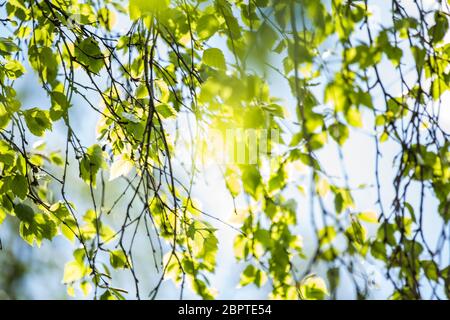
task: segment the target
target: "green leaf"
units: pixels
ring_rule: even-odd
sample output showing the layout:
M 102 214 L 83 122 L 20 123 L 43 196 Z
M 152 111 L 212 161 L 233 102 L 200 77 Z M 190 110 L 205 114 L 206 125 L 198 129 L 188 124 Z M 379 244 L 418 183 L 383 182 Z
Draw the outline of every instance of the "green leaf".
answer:
M 136 90 L 135 95 L 136 99 L 143 99 L 149 96 L 148 89 L 147 91 L 147 86 L 144 84 L 141 85 L 136 88 Z
M 449 220 L 450 222 L 450 206 L 448 202 L 449 201 L 444 201 L 442 202 L 441 202 L 438 208 L 438 211 L 440 215 L 443 219 L 446 224 Z
M 242 179 L 244 190 L 255 198 L 257 197 L 258 192 L 261 182 L 261 178 L 262 180 L 260 173 L 255 166 L 246 166 L 242 171 Z
M 264 248 L 268 248 L 267 249 L 271 247 L 273 241 L 271 236 L 270 231 L 262 229 L 257 229 L 254 234 L 254 239 L 258 242 L 262 244 Z
M 248 242 L 246 238 L 242 235 L 238 235 L 235 239 L 233 246 L 234 254 L 236 259 L 238 260 L 242 260 L 246 258 L 248 256 L 249 252 Z
M 66 264 L 64 268 L 63 283 L 71 283 L 81 279 L 87 274 L 87 269 L 85 265 L 77 261 L 73 261 L 66 263 Z
M 349 130 L 347 126 L 339 122 L 332 124 L 328 129 L 329 132 L 331 136 L 339 145 L 343 145 L 348 138 L 349 136 Z
M 86 256 L 86 253 L 84 248 L 79 248 L 74 250 L 73 255 L 76 261 L 81 265 L 82 265 Z
M 433 281 L 438 281 L 439 277 L 438 272 L 439 274 L 439 270 L 435 262 L 431 260 L 425 260 L 420 262 L 421 265 L 427 278 Z
M 112 294 L 110 290 L 106 290 L 100 297 L 100 300 L 118 300 L 116 296 Z
M 94 186 L 96 185 L 96 176 L 99 170 L 103 167 L 105 163 L 102 148 L 97 144 L 90 146 L 87 151 L 83 157 L 80 163 L 80 176 L 85 182 L 90 183 Z
M 270 113 L 274 116 L 282 118 L 284 118 L 286 114 L 285 108 L 282 106 L 278 104 L 272 103 L 273 104 L 263 105 L 262 104 L 262 108 Z
M 107 243 L 114 239 L 115 235 L 116 237 L 116 232 L 110 227 L 102 223 L 100 229 L 100 236 L 101 240 L 105 243 Z
M 20 50 L 19 46 L 16 45 L 13 40 L 7 38 L 1 37 L 0 38 L 0 55 L 4 56 L 8 56 L 15 52 L 20 51 Z
M 219 22 L 215 16 L 216 15 L 208 14 L 207 15 L 203 15 L 197 22 L 196 30 L 198 35 L 200 39 L 205 40 L 209 39 L 212 36 L 217 32 L 220 26 Z
M 337 213 L 341 213 L 345 210 L 354 206 L 353 199 L 350 192 L 348 190 L 344 189 L 336 189 L 338 190 L 334 190 L 335 196 L 335 198 L 334 202 Z
M 172 118 L 176 117 L 177 113 L 176 111 L 171 105 L 167 104 L 159 104 L 154 108 L 156 108 L 156 112 L 164 118 Z
M 13 80 L 18 78 L 25 73 L 25 69 L 20 62 L 19 62 L 15 60 L 10 60 L 3 66 L 5 71 L 5 73 L 8 78 Z
M 47 82 L 51 82 L 55 80 L 57 76 L 58 70 L 58 59 L 56 54 L 52 50 L 52 48 L 46 46 L 44 47 L 39 47 L 34 45 L 29 48 L 29 59 L 30 63 L 34 70 L 36 70 L 40 76 L 42 81 Z
M 389 135 L 385 130 L 381 135 L 379 139 L 380 142 L 382 143 L 388 140 L 389 136 Z
M 360 223 L 356 218 L 352 218 L 351 226 L 346 230 L 347 235 L 350 239 L 352 241 L 356 243 L 357 244 L 362 245 L 365 243 L 367 232 L 366 230 Z
M 45 110 L 41 110 L 37 108 L 34 108 L 23 111 L 23 112 L 27 126 L 32 133 L 37 136 L 43 136 L 46 130 L 52 130 L 52 123 L 49 114 L 49 112 Z
M 428 33 L 431 38 L 433 43 L 437 43 L 444 39 L 445 36 L 449 28 L 449 24 L 448 19 L 445 13 L 438 11 L 436 12 L 435 13 L 435 25 L 434 25 L 429 29 Z
M 65 203 L 61 202 L 57 202 L 51 206 L 49 210 L 56 216 L 60 219 L 62 220 L 71 215 Z
M 255 275 L 256 269 L 253 265 L 248 265 L 244 270 L 241 275 L 241 276 L 239 284 L 241 286 L 245 286 L 249 284 L 253 283 Z
M 28 182 L 26 177 L 22 175 L 16 175 L 13 179 L 11 183 L 11 189 L 14 194 L 23 200 L 25 199 L 28 193 Z
M 304 299 L 309 300 L 322 300 L 329 294 L 324 280 L 320 277 L 313 275 L 307 277 L 301 282 L 300 289 L 301 294 Z
M 361 115 L 358 109 L 354 107 L 352 107 L 348 109 L 345 115 L 347 120 L 350 125 L 355 127 L 360 128 L 363 126 L 362 119 Z
M 57 230 L 55 222 L 50 218 L 48 214 L 40 214 L 42 213 L 34 215 L 34 220 L 36 228 L 37 233 L 35 233 L 35 235 L 38 241 L 45 238 L 45 239 L 52 240 L 53 237 L 57 235 Z
M 91 37 L 89 37 L 75 44 L 75 56 L 78 62 L 79 62 L 87 69 L 92 72 L 98 74 L 104 65 L 104 57 L 96 40 Z
M 61 153 L 56 152 L 52 152 L 49 156 L 51 162 L 58 166 L 63 166 L 64 164 L 64 162 L 60 154 Z
M 71 285 L 67 285 L 67 290 L 66 290 L 68 295 L 72 297 L 75 297 L 75 288 Z
M 330 190 L 330 185 L 328 181 L 324 178 L 318 178 L 316 184 L 316 191 L 322 198 L 326 196 Z
M 0 140 L 0 162 L 5 164 L 5 165 L 9 166 L 13 165 L 16 158 L 16 155 L 14 151 L 6 141 L 2 140 Z
M 129 160 L 123 157 L 124 156 L 118 156 L 120 157 L 116 157 L 115 161 L 112 164 L 110 168 L 110 174 L 109 181 L 111 181 L 121 176 L 125 176 L 131 171 L 133 167 L 133 163 Z
M 196 278 L 192 278 L 191 283 L 193 289 L 195 293 L 199 294 L 202 298 L 206 300 L 210 300 L 214 299 L 214 295 L 212 291 L 208 288 L 207 284 L 203 280 Z
M 53 121 L 59 120 L 62 116 L 66 115 L 67 111 L 70 106 L 70 104 L 65 94 L 61 92 L 57 91 L 53 91 L 51 94 L 51 101 L 50 116 Z
M 61 232 L 69 241 L 73 243 L 74 242 L 76 237 L 75 230 L 77 230 L 75 220 L 72 218 L 66 218 L 64 222 L 66 223 L 60 225 Z
M 236 39 L 240 38 L 241 34 L 241 28 L 236 18 L 234 17 L 232 9 L 230 3 L 226 0 L 216 0 L 215 3 L 216 7 L 216 11 L 220 13 L 223 17 L 225 20 L 227 28 L 227 32 L 229 32 L 230 36 L 230 38 L 235 39 Z
M 374 258 L 384 261 L 387 261 L 387 256 L 386 245 L 383 241 L 375 240 L 371 245 L 371 253 Z
M 158 79 L 154 81 L 155 85 L 156 85 L 155 88 L 158 95 L 159 101 L 163 102 L 161 103 L 166 103 L 169 101 L 170 93 L 169 87 L 167 83 L 162 79 Z
M 198 257 L 202 257 L 207 270 L 212 271 L 214 270 L 216 262 L 216 256 L 218 248 L 218 240 L 214 233 L 215 232 L 208 232 L 207 236 L 206 237 L 203 242 L 203 247 Z
M 378 223 L 378 218 L 376 213 L 372 211 L 366 211 L 358 214 L 358 218 L 363 221 L 370 223 L 374 223 L 374 224 Z
M 330 287 L 330 291 L 333 292 L 338 288 L 340 281 L 340 269 L 338 268 L 331 268 L 327 270 L 327 277 Z
M 144 16 L 151 14 L 159 14 L 163 12 L 168 8 L 170 1 L 168 0 L 129 0 L 129 13 L 131 20 L 136 20 Z
M 336 232 L 333 226 L 327 226 L 319 230 L 319 234 L 320 243 L 323 244 L 331 243 L 336 236 Z
M 57 228 L 55 222 L 46 214 L 39 214 L 41 213 L 31 215 L 32 213 L 31 208 L 25 208 L 18 211 L 16 205 L 16 213 L 21 221 L 20 226 L 20 235 L 28 244 L 33 245 L 35 241 L 39 247 L 43 239 L 51 240 L 57 233 Z
M 0 225 L 2 224 L 5 219 L 7 215 L 5 210 L 3 209 L 5 208 L 0 207 Z
M 326 131 L 321 131 L 323 132 L 312 134 L 310 137 L 309 144 L 312 150 L 316 150 L 320 149 L 325 146 L 328 140 L 328 136 Z
M 241 185 L 238 174 L 233 170 L 229 169 L 228 167 L 225 173 L 225 181 L 227 189 L 228 189 L 233 197 L 236 197 L 241 191 Z
M 422 69 L 422 68 L 425 63 L 426 51 L 424 48 L 421 48 L 416 46 L 412 46 L 411 49 L 411 51 L 415 60 L 417 69 Z
M 203 54 L 202 62 L 207 65 L 211 67 L 216 68 L 223 70 L 226 69 L 225 57 L 224 56 L 221 50 L 217 48 L 209 48 L 204 51 Z
M 25 222 L 32 223 L 34 218 L 34 213 L 33 209 L 29 206 L 24 204 L 18 204 L 14 207 L 14 211 L 18 219 Z
M 7 127 L 10 122 L 11 118 L 11 114 L 10 113 L 3 104 L 0 103 L 0 129 L 3 129 Z
M 111 31 L 116 21 L 116 15 L 114 11 L 112 10 L 108 10 L 108 8 L 104 7 L 100 9 L 99 9 L 97 13 L 99 22 L 106 30 Z
M 403 57 L 403 52 L 400 48 L 391 46 L 387 46 L 385 51 L 387 56 L 395 67 L 399 66 L 401 61 L 402 55 Z
M 87 281 L 82 281 L 80 284 L 80 288 L 83 293 L 83 294 L 85 297 L 88 296 L 92 289 L 92 285 Z
M 123 250 L 113 250 L 115 251 L 110 251 L 110 263 L 113 268 L 118 269 L 129 268 L 129 264 L 128 260 L 129 260 Z

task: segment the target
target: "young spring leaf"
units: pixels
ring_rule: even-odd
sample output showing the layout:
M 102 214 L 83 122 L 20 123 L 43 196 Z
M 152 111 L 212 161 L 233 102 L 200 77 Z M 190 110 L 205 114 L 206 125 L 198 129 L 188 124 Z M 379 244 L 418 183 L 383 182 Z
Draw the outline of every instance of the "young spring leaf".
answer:
M 96 74 L 100 72 L 104 65 L 104 57 L 101 51 L 97 41 L 92 37 L 88 37 L 78 42 L 75 46 L 75 56 L 78 62 L 79 62 L 88 70 Z
M 220 49 L 216 48 L 209 48 L 204 51 L 202 61 L 205 64 L 211 67 L 223 70 L 226 68 L 225 59 L 223 53 Z
M 43 136 L 46 130 L 52 130 L 52 123 L 48 111 L 36 108 L 32 108 L 24 111 L 23 112 L 28 129 L 36 136 Z

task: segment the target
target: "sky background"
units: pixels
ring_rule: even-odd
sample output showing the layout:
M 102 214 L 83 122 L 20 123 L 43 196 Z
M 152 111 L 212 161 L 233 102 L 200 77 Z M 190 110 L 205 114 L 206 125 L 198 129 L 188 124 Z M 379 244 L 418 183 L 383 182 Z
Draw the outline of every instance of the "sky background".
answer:
M 67 298 L 65 286 L 61 282 L 63 272 L 64 262 L 71 260 L 73 247 L 60 235 L 51 242 L 45 241 L 39 250 L 30 247 L 11 233 L 8 226 L 2 225 L 0 229 L 0 236 L 4 246 L 8 246 L 17 256 L 32 268 L 21 284 L 23 297 L 44 299 Z M 246 265 L 235 262 L 233 251 L 233 243 L 236 232 L 222 223 L 212 222 L 218 230 L 219 248 L 216 273 L 210 276 L 210 282 L 218 291 L 218 299 L 265 299 L 271 290 L 268 285 L 258 290 L 252 285 L 242 288 L 238 288 L 240 272 Z M 347 169 L 351 186 L 374 183 L 375 151 L 373 132 L 366 129 L 351 129 L 350 137 L 343 148 L 344 164 Z M 233 210 L 233 201 L 226 189 L 220 171 L 216 165 L 212 164 L 205 168 L 194 187 L 193 196 L 199 200 L 203 210 L 225 221 L 231 221 Z M 95 129 L 99 116 L 80 99 L 76 99 L 72 103 L 71 116 L 75 129 L 80 135 L 83 145 L 89 146 L 95 142 L 96 136 Z M 299 204 L 297 213 L 299 224 L 296 230 L 302 235 L 306 255 L 314 250 L 315 241 L 309 215 L 309 200 L 295 188 L 289 188 L 286 193 L 286 198 L 295 198 Z M 49 106 L 49 101 L 40 85 L 36 75 L 29 71 L 17 84 L 18 91 L 22 96 L 23 108 Z M 387 142 L 382 145 L 383 156 L 380 166 L 382 193 L 385 208 L 389 208 L 393 192 L 392 181 L 395 170 L 392 165 L 392 159 L 398 150 L 395 144 Z M 375 261 L 361 261 L 360 267 L 361 271 L 372 275 L 378 286 L 370 291 L 370 299 L 385 299 L 393 290 L 383 275 L 383 271 Z M 329 174 L 342 179 L 342 169 L 336 145 L 329 143 L 319 154 L 319 158 Z M 288 85 L 280 76 L 273 72 L 266 75 L 273 95 L 282 98 L 287 109 L 293 114 L 294 100 L 290 93 Z M 142 251 L 135 257 L 138 262 L 137 266 L 149 292 L 157 279 L 148 252 Z M 89 203 L 83 200 L 87 195 L 87 188 L 78 177 L 77 167 L 73 165 L 69 175 L 77 182 L 70 184 L 68 191 L 76 194 L 77 209 L 82 212 L 89 207 Z M 66 128 L 59 122 L 45 138 L 48 150 L 60 150 L 65 142 Z M 373 14 L 370 19 L 374 25 L 390 23 L 382 17 L 391 14 L 387 11 L 390 1 L 369 1 L 369 7 Z M 355 192 L 356 209 L 361 210 L 376 210 L 374 188 Z M 437 214 L 430 214 L 425 221 L 425 235 L 433 244 L 437 236 L 434 227 L 440 225 Z M 441 126 L 450 133 L 450 96 L 447 92 L 444 96 L 441 111 Z M 398 95 L 400 90 L 395 87 L 398 82 L 389 61 L 383 60 L 380 70 L 385 78 L 392 78 L 391 92 Z M 179 289 L 169 280 L 165 280 L 161 288 L 158 298 L 179 298 Z M 308 171 L 293 167 L 288 177 L 294 182 L 303 181 L 307 191 Z M 347 286 L 345 277 L 342 277 L 338 298 L 354 298 L 354 286 Z M 335 43 L 327 42 L 322 49 L 323 58 L 331 61 L 334 56 L 339 56 Z M 129 287 L 130 276 L 128 272 L 118 272 L 118 287 Z M 111 196 L 120 194 L 124 184 L 116 180 L 109 190 Z M 437 202 L 428 196 L 425 205 L 427 211 L 436 212 Z M 122 17 L 117 21 L 115 29 L 127 31 L 128 21 Z M 221 39 L 215 38 L 210 44 L 228 51 Z M 371 115 L 367 111 L 364 115 L 364 123 L 371 123 Z M 315 88 L 318 97 L 322 97 L 323 84 Z M 314 272 L 325 277 L 326 268 L 319 268 Z M 188 291 L 184 297 L 196 299 L 195 295 Z M 182 176 L 183 169 L 178 164 L 176 171 Z M 402 1 L 406 5 L 412 7 L 414 1 Z M 372 226 L 369 230 L 369 236 L 373 236 L 375 230 Z M 425 5 L 433 5 L 434 1 L 426 0 Z M 379 98 L 375 98 L 374 104 L 382 103 Z M 0 26 L 0 36 L 4 36 L 4 30 Z M 292 130 L 296 129 L 288 123 L 284 124 Z M 4 258 L 0 251 L 0 265 Z M 228 52 L 226 61 L 232 61 Z M 412 187 L 411 192 L 418 191 L 417 187 Z M 98 97 L 92 96 L 93 101 L 98 101 Z M 76 298 L 83 298 L 78 291 Z M 117 215 L 110 219 L 121 219 Z M 299 261 L 299 267 L 306 262 Z M 28 64 L 23 65 L 30 71 Z M 281 62 L 274 60 L 274 65 Z M 0 280 L 0 297 L 2 289 Z M 411 73 L 411 81 L 415 75 Z

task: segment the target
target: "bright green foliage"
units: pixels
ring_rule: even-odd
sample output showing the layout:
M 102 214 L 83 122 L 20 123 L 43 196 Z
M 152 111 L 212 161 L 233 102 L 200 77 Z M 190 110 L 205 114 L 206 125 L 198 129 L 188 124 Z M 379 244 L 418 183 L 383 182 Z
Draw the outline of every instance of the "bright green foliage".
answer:
M 51 240 L 57 233 L 56 223 L 53 220 L 49 215 L 41 213 L 34 213 L 32 208 L 26 205 L 22 204 L 15 205 L 14 211 L 16 215 L 20 221 L 20 234 L 23 239 L 32 246 L 35 241 L 39 247 L 43 239 Z
M 224 69 L 226 68 L 225 63 L 225 59 L 223 54 L 221 50 L 216 48 L 209 48 L 204 51 L 202 61 L 208 66 L 220 69 Z
M 235 209 L 231 214 L 236 235 L 232 246 L 238 270 L 242 270 L 238 285 L 270 288 L 270 299 L 335 299 L 340 285 L 352 286 L 357 298 L 370 298 L 373 284 L 366 270 L 357 270 L 360 265 L 374 264 L 392 285 L 391 299 L 413 299 L 450 297 L 450 272 L 443 250 L 449 245 L 450 143 L 440 115 L 448 103 L 450 50 L 448 7 L 441 0 L 428 9 L 394 0 L 382 8 L 382 21 L 378 21 L 366 1 L 240 0 L 183 1 L 171 0 L 90 1 L 7 0 L 1 9 L 0 72 L 0 225 L 18 220 L 17 234 L 32 246 L 62 234 L 75 249 L 61 276 L 71 297 L 79 290 L 86 296 L 102 299 L 144 298 L 139 284 L 155 272 L 158 278 L 149 298 L 156 298 L 162 281 L 170 278 L 182 290 L 189 289 L 205 300 L 218 297 L 210 276 L 216 271 L 220 244 L 217 229 L 229 223 L 200 205 L 210 195 L 196 194 L 199 200 L 192 199 L 196 185 L 202 184 L 203 161 L 214 146 L 213 130 L 225 137 L 228 131 L 267 132 L 267 144 L 252 158 L 255 145 L 247 140 L 242 143 L 241 157 L 218 165 L 224 181 L 214 181 L 230 191 L 223 201 L 231 201 Z M 371 141 L 373 151 L 359 165 L 372 176 L 364 185 L 355 185 L 353 168 L 347 166 L 347 157 L 362 151 L 350 149 L 360 133 Z M 19 89 L 30 78 L 35 79 L 27 93 L 41 92 L 46 98 L 29 106 Z M 122 290 L 114 285 L 116 272 L 129 272 L 135 283 Z M 431 220 L 440 239 L 431 244 L 423 226 Z M 155 265 L 140 270 L 137 256 L 151 254 Z M 57 135 L 58 146 L 55 150 L 41 142 L 33 144 L 37 138 L 50 140 Z M 83 121 L 94 115 L 99 118 L 96 128 L 85 127 Z M 373 201 L 372 208 L 361 207 L 361 198 Z M 311 233 L 302 233 L 309 226 Z
M 248 265 L 242 273 L 240 283 L 238 283 L 242 286 L 245 286 L 250 284 L 253 283 L 258 287 L 260 287 L 265 284 L 267 280 L 266 276 L 264 272 L 256 268 L 252 265 Z
M 74 260 L 66 263 L 64 269 L 63 283 L 72 283 L 78 281 L 83 278 L 90 274 L 91 269 L 84 263 L 85 257 L 85 253 L 83 249 L 78 249 L 73 252 Z
M 303 297 L 308 300 L 322 300 L 329 294 L 327 289 L 324 280 L 314 275 L 305 278 L 300 285 L 300 291 Z
M 129 15 L 132 20 L 136 20 L 141 17 L 148 15 L 164 13 L 163 12 L 167 9 L 169 4 L 169 0 L 129 0 Z
M 130 264 L 126 255 L 122 250 L 115 250 L 110 252 L 110 263 L 113 268 L 128 268 Z
M 46 130 L 52 130 L 52 123 L 48 111 L 37 109 L 39 108 L 33 108 L 24 111 L 24 117 L 27 125 L 30 132 L 37 136 L 43 136 Z
M 79 63 L 93 73 L 97 73 L 101 70 L 104 65 L 103 56 L 96 40 L 91 37 L 82 40 L 76 44 L 75 49 L 75 56 L 76 60 L 75 61 Z
M 96 185 L 96 180 L 97 174 L 104 164 L 103 151 L 99 145 L 96 144 L 90 147 L 89 147 L 81 160 L 80 165 L 80 176 L 85 182 L 90 183 L 94 186 Z

